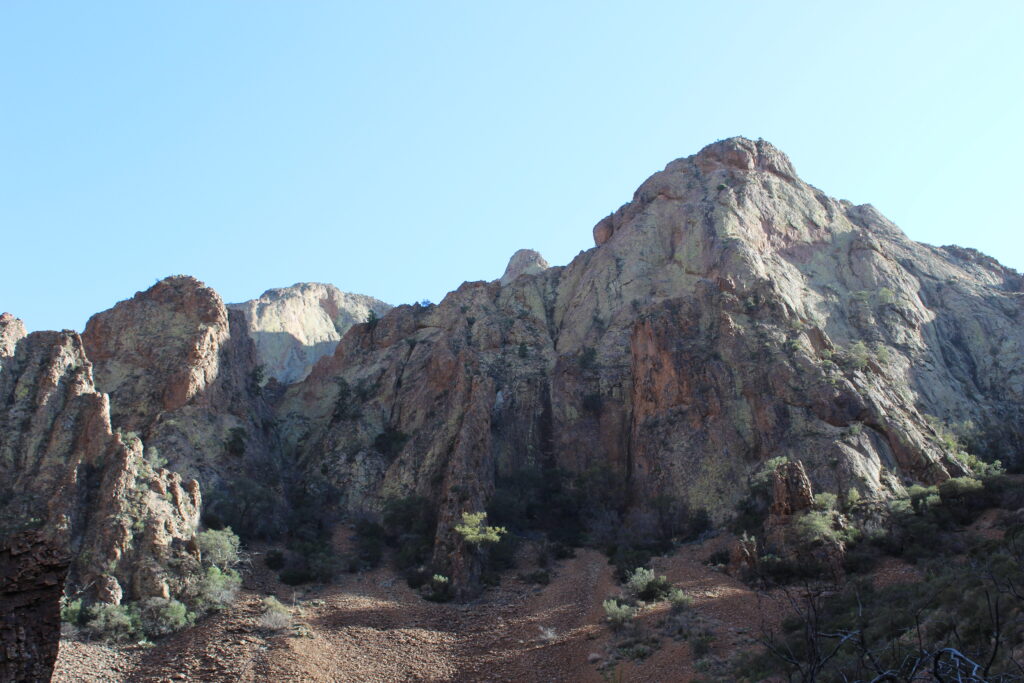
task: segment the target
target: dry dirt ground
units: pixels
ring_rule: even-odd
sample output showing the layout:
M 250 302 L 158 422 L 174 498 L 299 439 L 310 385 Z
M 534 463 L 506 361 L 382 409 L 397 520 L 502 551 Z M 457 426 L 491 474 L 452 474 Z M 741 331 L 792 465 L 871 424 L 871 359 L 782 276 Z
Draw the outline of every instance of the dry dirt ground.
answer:
M 713 552 L 727 546 L 732 537 L 722 536 L 702 543 L 685 546 L 670 557 L 655 559 L 654 569 L 693 596 L 693 608 L 686 613 L 713 634 L 709 651 L 697 661 L 687 640 L 663 636 L 653 654 L 640 661 L 611 658 L 623 635 L 613 635 L 604 621 L 602 601 L 619 593 L 605 556 L 593 550 L 579 549 L 575 558 L 559 562 L 549 585 L 537 588 L 518 579 L 515 570 L 504 575 L 501 588 L 489 589 L 478 602 L 466 605 L 428 603 L 386 569 L 341 577 L 335 585 L 297 591 L 280 583 L 257 562 L 234 606 L 154 645 L 115 647 L 64 639 L 54 679 L 62 683 L 93 681 L 470 681 L 517 682 L 686 681 L 698 678 L 728 680 L 720 663 L 749 646 L 762 627 L 765 613 L 777 620 L 785 608 L 703 562 Z M 272 593 L 292 609 L 293 627 L 277 633 L 260 628 L 261 596 Z M 670 611 L 667 603 L 642 608 L 636 620 L 640 631 L 657 632 Z

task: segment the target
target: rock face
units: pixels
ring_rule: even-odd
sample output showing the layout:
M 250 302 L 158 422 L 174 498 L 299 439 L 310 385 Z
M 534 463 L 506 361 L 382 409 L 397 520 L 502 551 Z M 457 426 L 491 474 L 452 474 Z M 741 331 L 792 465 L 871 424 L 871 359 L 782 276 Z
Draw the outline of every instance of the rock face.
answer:
M 268 430 L 270 415 L 258 384 L 256 352 L 241 311 L 229 311 L 215 291 L 191 277 L 177 276 L 166 279 L 90 319 L 82 336 L 86 354 L 93 364 L 97 389 L 110 395 L 111 420 L 114 427 L 139 436 L 148 450 L 167 462 L 172 470 L 201 481 L 205 487 L 216 488 L 256 468 L 273 468 L 273 439 Z
M 436 501 L 440 514 L 435 558 L 442 563 L 459 544 L 451 531 L 461 512 L 483 509 L 497 474 L 542 463 L 575 472 L 610 465 L 637 502 L 662 494 L 676 495 L 720 521 L 730 516 L 755 468 L 775 455 L 801 462 L 816 490 L 892 495 L 910 481 L 938 482 L 968 470 L 942 439 L 938 425 L 974 424 L 972 450 L 988 457 L 1015 458 L 1023 441 L 1021 276 L 969 250 L 930 247 L 912 242 L 873 208 L 832 199 L 799 179 L 786 156 L 766 142 L 735 138 L 712 144 L 695 156 L 675 161 L 643 183 L 631 201 L 594 227 L 596 248 L 580 254 L 571 264 L 517 277 L 520 264 L 534 257 L 517 255 L 501 283 L 466 283 L 436 307 L 399 306 L 374 325 L 356 325 L 306 380 L 290 387 L 281 404 L 286 450 L 313 473 L 321 472 L 343 492 L 351 510 L 373 509 L 383 496 L 415 493 Z
M 366 320 L 371 311 L 382 317 L 391 308 L 388 304 L 368 296 L 343 292 L 331 285 L 315 283 L 301 283 L 285 288 L 267 290 L 257 299 L 237 304 L 229 304 L 228 309 L 241 311 L 244 315 L 249 332 L 255 343 L 259 362 L 265 367 L 266 377 L 275 379 L 282 384 L 289 384 L 305 378 L 318 359 L 332 353 L 343 335 L 351 327 Z
M 175 569 L 197 554 L 192 542 L 201 506 L 197 482 L 183 483 L 179 475 L 145 461 L 139 439 L 123 437 L 111 428 L 108 396 L 97 392 L 80 337 L 72 331 L 25 333 L 19 321 L 0 318 L 0 525 L 0 564 L 4 565 L 2 641 L 19 654 L 8 655 L 39 672 L 51 668 L 60 632 L 57 603 L 64 589 L 65 575 L 75 591 L 89 599 L 117 604 L 124 598 L 169 597 L 182 590 L 185 578 Z M 49 677 L 24 674 L 4 680 L 35 680 Z
M 66 552 L 30 531 L 9 539 L 0 550 L 0 653 L 0 681 L 49 681 L 58 652 L 60 628 L 60 604 L 69 557 Z

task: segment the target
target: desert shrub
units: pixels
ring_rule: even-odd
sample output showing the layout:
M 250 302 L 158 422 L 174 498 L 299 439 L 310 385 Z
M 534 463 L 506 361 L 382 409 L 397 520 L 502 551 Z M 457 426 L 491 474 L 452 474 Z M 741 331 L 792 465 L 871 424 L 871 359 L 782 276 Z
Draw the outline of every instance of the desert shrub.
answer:
M 278 631 L 286 629 L 290 627 L 292 622 L 290 611 L 274 596 L 267 596 L 262 600 L 263 611 L 258 621 L 260 627 L 270 630 Z
M 273 549 L 268 551 L 264 559 L 264 564 L 270 569 L 276 571 L 283 569 L 286 563 L 286 558 L 284 553 L 278 549 Z
M 823 492 L 814 495 L 814 507 L 819 510 L 828 512 L 836 509 L 837 507 L 838 498 L 835 494 L 827 492 Z
M 667 598 L 671 606 L 672 612 L 680 612 L 690 608 L 693 604 L 693 599 L 680 588 L 672 588 L 668 593 Z
M 631 623 L 636 613 L 636 609 L 628 604 L 621 603 L 616 599 L 613 598 L 603 601 L 602 605 L 607 619 L 613 630 L 619 630 L 627 624 Z
M 191 625 L 195 620 L 195 614 L 189 611 L 183 603 L 174 599 L 166 599 L 159 597 L 152 597 L 140 602 L 139 609 L 141 628 L 147 637 L 159 637 L 173 633 Z
M 673 588 L 665 576 L 656 576 L 653 571 L 642 567 L 637 567 L 628 577 L 626 581 L 626 590 L 636 599 L 651 602 L 667 597 Z
M 844 358 L 848 366 L 857 370 L 862 370 L 866 369 L 871 358 L 871 352 L 868 346 L 862 341 L 857 341 L 847 349 Z
M 811 545 L 821 542 L 831 543 L 840 540 L 833 526 L 833 517 L 830 512 L 816 511 L 809 511 L 799 516 L 794 525 L 794 528 L 798 542 L 804 545 Z
M 472 513 L 463 511 L 461 524 L 455 525 L 455 530 L 465 542 L 476 546 L 497 543 L 507 531 L 504 527 L 486 526 L 487 512 Z
M 236 565 L 239 560 L 239 551 L 240 541 L 237 535 L 229 527 L 221 530 L 209 530 L 196 534 L 196 540 L 200 550 L 202 561 L 205 566 L 212 566 L 227 569 Z
M 128 603 L 119 605 L 107 604 L 99 604 L 90 608 L 85 630 L 89 636 L 114 642 L 134 642 L 142 639 L 143 635 L 140 614 L 136 605 Z
M 83 622 L 88 612 L 83 609 L 82 600 L 79 598 L 69 602 L 66 597 L 62 595 L 60 614 L 62 622 L 79 625 Z
M 222 609 L 233 601 L 241 584 L 241 578 L 235 570 L 227 569 L 223 570 L 215 565 L 207 568 L 205 574 L 199 583 L 197 594 L 194 601 L 199 608 L 205 611 L 214 611 Z

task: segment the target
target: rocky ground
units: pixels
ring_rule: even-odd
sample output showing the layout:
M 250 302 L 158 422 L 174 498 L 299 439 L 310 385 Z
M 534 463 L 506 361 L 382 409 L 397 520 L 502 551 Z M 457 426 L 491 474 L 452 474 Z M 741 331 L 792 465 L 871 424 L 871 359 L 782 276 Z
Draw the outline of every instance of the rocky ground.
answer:
M 708 653 L 697 659 L 686 641 L 662 635 L 659 646 L 647 659 L 632 661 L 614 656 L 625 636 L 613 634 L 604 622 L 602 601 L 619 593 L 606 557 L 591 549 L 578 550 L 575 558 L 560 562 L 549 585 L 537 587 L 520 580 L 514 570 L 505 574 L 501 587 L 489 590 L 480 601 L 466 605 L 427 603 L 388 569 L 341 577 L 334 586 L 297 590 L 280 584 L 256 562 L 244 590 L 231 608 L 155 645 L 112 646 L 63 638 L 54 680 L 63 683 L 83 681 L 428 681 L 682 681 L 722 676 L 722 662 L 750 645 L 768 620 L 782 613 L 764 602 L 773 598 L 759 595 L 734 579 L 703 563 L 710 554 L 726 546 L 731 538 L 724 536 L 684 547 L 672 556 L 655 560 L 654 568 L 694 597 L 689 617 L 714 634 Z M 274 593 L 292 609 L 292 628 L 276 633 L 258 626 L 262 594 Z M 664 603 L 644 608 L 636 619 L 640 632 L 659 633 L 670 609 Z

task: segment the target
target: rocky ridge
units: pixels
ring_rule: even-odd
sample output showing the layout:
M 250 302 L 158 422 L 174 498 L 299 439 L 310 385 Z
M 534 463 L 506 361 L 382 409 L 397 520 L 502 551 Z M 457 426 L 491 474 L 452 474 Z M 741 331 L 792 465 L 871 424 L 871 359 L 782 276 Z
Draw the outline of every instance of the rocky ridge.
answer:
M 373 518 L 388 497 L 420 496 L 438 512 L 432 562 L 467 599 L 479 588 L 479 555 L 453 530 L 464 512 L 485 510 L 499 477 L 525 470 L 588 472 L 603 469 L 624 486 L 626 507 L 669 496 L 723 524 L 732 516 L 758 474 L 781 458 L 794 464 L 775 501 L 816 491 L 886 498 L 914 482 L 937 483 L 977 466 L 961 449 L 1019 466 L 1024 398 L 1021 275 L 972 250 L 915 244 L 873 208 L 833 199 L 800 180 L 787 156 L 766 142 L 732 137 L 670 164 L 643 183 L 629 202 L 593 227 L 594 246 L 563 267 L 550 267 L 536 251 L 517 251 L 500 281 L 465 283 L 437 305 L 398 306 L 374 321 L 360 322 L 385 305 L 316 284 L 269 291 L 254 301 L 227 307 L 213 290 L 187 276 L 172 277 L 90 319 L 85 331 L 32 333 L 9 315 L 0 316 L 0 465 L 3 469 L 5 539 L 26 528 L 37 530 L 56 554 L 70 555 L 66 595 L 83 591 L 102 602 L 173 595 L 180 589 L 168 559 L 195 557 L 193 537 L 201 511 L 268 523 L 248 533 L 273 537 L 291 502 L 316 489 L 330 509 Z
M 767 143 L 733 137 L 671 164 L 642 184 L 630 202 L 594 227 L 596 246 L 568 264 L 502 283 L 466 283 L 437 306 L 399 306 L 377 324 L 356 326 L 304 382 L 291 386 L 281 402 L 286 452 L 345 491 L 349 510 L 373 509 L 386 496 L 416 494 L 437 502 L 440 516 L 434 561 L 444 566 L 463 555 L 453 528 L 462 511 L 484 508 L 497 475 L 526 467 L 553 466 L 573 472 L 610 466 L 636 501 L 670 493 L 724 521 L 746 493 L 749 477 L 772 457 L 801 461 L 816 490 L 890 496 L 911 482 L 937 483 L 969 468 L 947 441 L 941 423 L 973 425 L 972 451 L 1014 461 L 1021 445 L 1021 278 L 1017 273 L 958 249 L 914 244 L 873 208 L 835 200 L 800 180 L 785 155 Z M 358 409 L 339 403 L 338 381 L 361 389 Z M 406 435 L 397 448 L 380 449 L 380 434 Z

